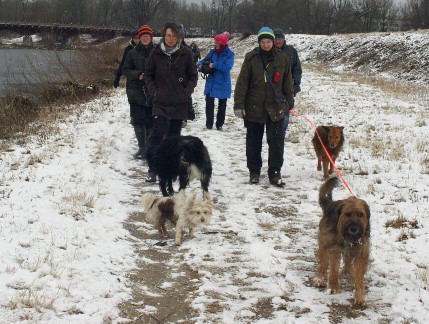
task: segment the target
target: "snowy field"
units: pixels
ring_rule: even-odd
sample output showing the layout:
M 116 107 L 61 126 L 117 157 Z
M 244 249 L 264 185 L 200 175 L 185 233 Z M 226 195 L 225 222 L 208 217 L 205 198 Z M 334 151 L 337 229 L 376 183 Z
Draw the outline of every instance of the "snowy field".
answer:
M 223 131 L 205 130 L 203 82 L 200 78 L 193 97 L 198 106 L 199 118 L 184 129 L 183 134 L 199 136 L 208 148 L 213 164 L 213 175 L 210 190 L 215 198 L 214 214 L 210 226 L 197 228 L 195 240 L 184 239 L 182 246 L 175 248 L 173 234 L 165 246 L 154 245 L 160 241 L 156 230 L 141 219 L 136 226 L 150 237 L 138 243 L 123 226 L 130 214 L 141 213 L 137 200 L 147 190 L 159 194 L 157 186 L 143 181 L 147 166 L 132 158 L 136 145 L 132 128 L 129 124 L 129 108 L 123 88 L 76 109 L 77 113 L 49 127 L 41 135 L 1 144 L 0 165 L 0 323 L 20 322 L 35 323 L 114 323 L 127 321 L 120 312 L 119 303 L 130 301 L 133 290 L 139 290 L 143 296 L 162 298 L 168 291 L 177 289 L 175 279 L 181 273 L 173 273 L 161 286 L 132 282 L 128 275 L 139 262 L 171 268 L 178 264 L 188 265 L 197 275 L 189 280 L 197 287 L 187 298 L 194 312 L 193 323 L 427 323 L 429 316 L 429 162 L 428 87 L 400 80 L 394 73 L 385 73 L 383 79 L 354 73 L 343 64 L 316 64 L 317 53 L 326 47 L 327 36 L 294 35 L 287 38 L 289 43 L 296 45 L 303 62 L 302 92 L 298 95 L 296 112 L 309 118 L 317 125 L 337 124 L 345 127 L 345 145 L 337 161 L 337 165 L 356 196 L 366 200 L 371 208 L 371 245 L 370 266 L 366 275 L 366 304 L 361 307 L 353 306 L 353 290 L 347 281 L 341 281 L 344 291 L 335 295 L 313 285 L 317 228 L 322 213 L 318 203 L 318 190 L 322 182 L 322 174 L 316 170 L 316 160 L 311 143 L 313 129 L 304 119 L 294 116 L 287 133 L 283 174 L 287 185 L 282 189 L 271 187 L 267 177 L 267 146 L 264 142 L 262 180 L 259 185 L 249 185 L 245 154 L 245 131 L 242 120 L 235 118 L 232 110 L 233 100 L 228 101 L 227 116 Z M 237 54 L 232 74 L 234 81 L 239 72 L 244 53 L 256 46 L 255 37 L 243 41 L 231 40 L 231 47 Z M 148 297 L 134 302 L 141 314 L 151 314 L 154 323 L 163 316 Z M 333 199 L 341 199 L 351 195 L 344 187 L 337 187 Z M 154 249 L 168 256 L 162 263 L 149 257 Z M 188 190 L 200 192 L 198 182 L 193 182 Z M 348 41 L 347 37 L 335 36 L 335 42 Z M 400 34 L 417 39 L 417 34 Z M 421 42 L 427 41 L 427 34 L 422 34 Z M 137 243 L 140 253 L 134 253 Z M 197 40 L 202 47 L 206 41 Z

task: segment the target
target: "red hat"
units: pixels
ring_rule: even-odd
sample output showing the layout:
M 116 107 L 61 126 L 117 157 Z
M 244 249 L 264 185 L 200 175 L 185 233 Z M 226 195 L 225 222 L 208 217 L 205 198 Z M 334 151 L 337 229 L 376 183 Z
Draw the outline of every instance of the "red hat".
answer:
M 147 34 L 151 36 L 152 38 L 153 36 L 153 31 L 149 25 L 143 25 L 139 28 L 138 35 L 139 37 L 144 34 Z
M 221 34 L 216 35 L 214 38 L 214 40 L 222 46 L 226 46 L 230 36 L 230 34 L 226 31 Z

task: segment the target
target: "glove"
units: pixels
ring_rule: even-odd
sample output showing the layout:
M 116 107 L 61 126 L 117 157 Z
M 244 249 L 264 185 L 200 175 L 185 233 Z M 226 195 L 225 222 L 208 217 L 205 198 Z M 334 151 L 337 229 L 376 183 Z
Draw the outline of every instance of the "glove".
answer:
M 296 84 L 293 85 L 293 90 L 294 96 L 301 91 L 300 85 Z
M 239 118 L 244 118 L 245 114 L 245 110 L 243 109 L 235 109 L 234 112 L 235 116 Z
M 116 77 L 113 82 L 113 84 L 114 88 L 117 88 L 119 86 L 120 78 Z

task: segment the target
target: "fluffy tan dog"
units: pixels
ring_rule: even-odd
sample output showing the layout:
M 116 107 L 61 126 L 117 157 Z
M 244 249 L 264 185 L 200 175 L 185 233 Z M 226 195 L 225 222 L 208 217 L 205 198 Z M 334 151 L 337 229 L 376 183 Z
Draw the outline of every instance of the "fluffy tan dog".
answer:
M 316 285 L 320 287 L 325 287 L 327 282 L 332 293 L 337 293 L 341 291 L 339 280 L 339 270 L 341 259 L 344 261 L 344 272 L 354 286 L 355 290 L 355 303 L 360 304 L 364 303 L 364 292 L 365 288 L 364 279 L 368 264 L 370 241 L 370 210 L 368 205 L 364 200 L 354 197 L 350 197 L 346 199 L 334 201 L 332 199 L 332 192 L 334 188 L 339 182 L 338 178 L 334 177 L 325 182 L 320 188 L 319 197 L 319 202 L 323 212 L 323 216 L 319 224 L 318 247 L 317 255 L 318 263 L 318 268 L 316 281 Z
M 178 196 L 157 198 L 151 193 L 147 193 L 142 196 L 141 203 L 146 213 L 145 219 L 150 223 L 155 225 L 159 232 L 163 236 L 167 236 L 166 224 L 169 223 L 176 227 L 176 231 L 175 240 L 177 245 L 180 245 L 182 241 L 182 233 L 185 228 L 189 228 L 189 238 L 194 238 L 193 232 L 195 227 L 201 224 L 205 224 L 209 223 L 212 215 L 213 203 L 213 199 L 211 195 L 206 192 L 202 201 L 197 201 L 194 193 L 186 196 L 185 191 L 181 190 Z

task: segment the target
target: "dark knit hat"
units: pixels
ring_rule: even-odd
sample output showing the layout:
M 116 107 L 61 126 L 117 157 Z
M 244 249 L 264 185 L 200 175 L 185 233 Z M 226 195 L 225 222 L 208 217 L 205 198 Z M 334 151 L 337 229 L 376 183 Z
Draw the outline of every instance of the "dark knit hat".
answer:
M 279 28 L 277 28 L 273 30 L 273 32 L 275 36 L 275 38 L 280 38 L 285 39 L 285 36 L 283 30 Z
M 269 39 L 274 40 L 274 34 L 271 28 L 267 27 L 263 27 L 259 30 L 258 35 L 258 43 L 264 38 L 265 38 Z
M 137 30 L 133 30 L 130 32 L 130 36 L 133 37 L 138 36 L 138 31 Z
M 152 38 L 153 36 L 153 31 L 149 25 L 143 25 L 139 28 L 138 35 L 139 37 L 144 34 L 147 34 L 151 36 Z

